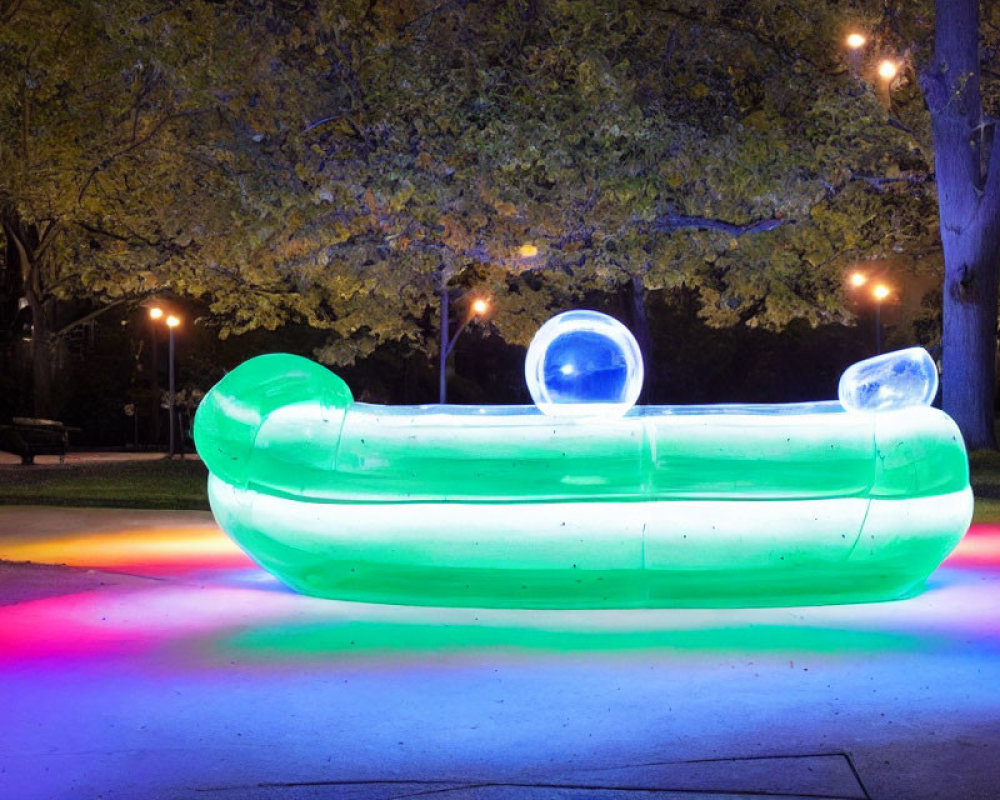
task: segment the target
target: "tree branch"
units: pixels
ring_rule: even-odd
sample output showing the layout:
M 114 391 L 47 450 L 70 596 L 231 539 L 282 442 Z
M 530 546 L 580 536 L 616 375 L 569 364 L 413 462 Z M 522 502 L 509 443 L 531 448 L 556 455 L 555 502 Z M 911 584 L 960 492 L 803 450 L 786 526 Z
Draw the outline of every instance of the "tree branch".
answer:
M 32 282 L 33 277 L 31 267 L 31 261 L 26 247 L 19 234 L 12 225 L 5 222 L 3 225 L 4 232 L 8 239 L 13 242 L 21 263 L 21 270 L 22 282 L 26 285 L 30 286 L 34 291 L 35 287 Z
M 136 297 L 121 298 L 95 310 L 72 322 L 51 334 L 51 338 L 54 339 L 63 336 L 73 329 L 89 322 L 116 307 L 136 299 Z
M 909 183 L 916 184 L 929 183 L 935 181 L 935 175 L 932 171 L 924 174 L 898 176 L 894 177 L 865 175 L 861 173 L 852 173 L 850 177 L 850 181 L 861 181 L 880 189 L 887 185 L 897 183 Z
M 449 2 L 443 2 L 424 11 L 413 18 L 398 25 L 396 29 L 396 34 L 402 34 L 412 27 L 423 24 L 428 24 L 433 17 L 444 11 L 451 10 L 452 8 L 464 6 L 465 2 L 462 0 L 452 0 Z
M 849 183 L 856 182 L 864 182 L 881 191 L 885 186 L 898 183 L 920 184 L 932 183 L 937 179 L 934 172 L 927 173 L 896 176 L 892 177 L 867 175 L 862 173 L 853 173 L 844 181 L 836 185 L 825 181 L 820 181 L 826 191 L 828 200 L 832 200 L 844 190 Z
M 128 228 L 128 235 L 118 233 L 84 221 L 77 222 L 80 228 L 94 235 L 103 236 L 122 242 L 131 246 L 146 246 L 158 250 L 166 249 L 172 251 L 183 249 L 174 243 L 166 240 L 154 241 Z
M 77 201 L 81 201 L 87 189 L 98 173 L 107 169 L 117 159 L 137 149 L 155 137 L 166 124 L 176 119 L 195 116 L 204 112 L 202 109 L 188 112 L 181 112 L 167 115 L 154 125 L 149 132 L 138 140 L 134 140 L 131 144 L 108 156 L 92 168 L 79 191 Z
M 718 230 L 737 236 L 753 233 L 767 232 L 785 224 L 793 223 L 795 221 L 783 218 L 771 218 L 741 225 L 722 220 L 700 217 L 671 214 L 659 215 L 653 222 L 652 229 L 660 231 L 671 231 L 690 228 L 701 230 Z
M 30 105 L 27 90 L 27 74 L 21 82 L 20 91 L 20 98 L 22 106 L 21 121 L 21 132 L 22 165 L 26 184 L 27 182 L 27 176 L 30 170 L 29 134 L 30 124 Z M 25 65 L 25 72 L 27 73 L 30 63 Z
M 23 4 L 23 0 L 5 0 L 0 3 L 0 25 L 5 26 L 11 22 Z
M 353 108 L 341 113 L 318 120 L 306 126 L 302 132 L 306 133 L 326 123 L 336 121 L 345 117 L 354 112 Z
M 897 119 L 893 117 L 889 117 L 887 120 L 887 124 L 891 127 L 895 128 L 905 133 L 912 138 L 916 138 L 914 131 Z
M 846 71 L 845 67 L 830 60 L 825 65 L 799 51 L 795 43 L 782 41 L 772 36 L 753 23 L 735 17 L 721 16 L 712 21 L 721 28 L 747 37 L 753 40 L 759 45 L 767 49 L 784 64 L 791 65 L 801 61 L 820 73 L 826 75 L 839 75 Z M 709 15 L 698 4 L 690 3 L 686 9 L 670 6 L 658 9 L 664 13 L 697 24 L 704 24 Z
M 39 260 L 55 239 L 56 235 L 60 228 L 60 224 L 58 220 L 52 219 L 48 223 L 40 238 L 39 244 L 35 249 L 35 261 Z

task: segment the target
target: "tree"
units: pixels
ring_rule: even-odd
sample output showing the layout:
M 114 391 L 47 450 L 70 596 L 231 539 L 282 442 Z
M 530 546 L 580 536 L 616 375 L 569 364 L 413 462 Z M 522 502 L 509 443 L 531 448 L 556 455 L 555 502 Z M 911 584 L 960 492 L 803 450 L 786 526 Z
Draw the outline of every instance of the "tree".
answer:
M 525 344 L 544 318 L 595 290 L 622 293 L 641 341 L 653 301 L 675 290 L 696 293 L 702 318 L 714 325 L 780 328 L 791 321 L 848 322 L 841 280 L 852 262 L 901 251 L 918 254 L 929 271 L 940 267 L 933 161 L 952 145 L 932 143 L 954 103 L 935 106 L 932 84 L 925 82 L 931 117 L 910 71 L 900 73 L 888 104 L 866 69 L 851 66 L 840 44 L 851 22 L 869 30 L 879 45 L 919 42 L 931 27 L 917 7 L 878 3 L 729 2 L 686 3 L 546 0 L 445 3 L 424 0 L 165 3 L 152 14 L 136 1 L 57 5 L 0 0 L 1 65 L 16 78 L 0 89 L 0 216 L 26 275 L 40 275 L 45 299 L 79 291 L 108 303 L 164 288 L 205 298 L 222 335 L 299 320 L 331 332 L 320 358 L 347 364 L 387 342 L 403 342 L 430 355 L 437 348 L 437 296 L 442 287 L 478 287 L 492 295 L 491 327 L 511 342 Z M 967 352 L 982 372 L 986 355 L 946 343 L 947 387 Z M 983 277 L 974 283 L 977 298 L 992 294 Z M 971 104 L 973 80 L 956 85 Z M 52 341 L 40 315 L 38 342 Z M 955 413 L 974 447 L 966 415 Z M 954 130 L 971 131 L 969 113 Z M 982 409 L 989 387 L 978 383 Z
M 492 3 L 402 11 L 390 57 L 357 78 L 366 98 L 364 118 L 338 117 L 353 132 L 380 130 L 366 142 L 366 158 L 384 158 L 392 167 L 357 183 L 391 239 L 444 252 L 458 264 L 477 262 L 498 266 L 509 276 L 530 268 L 559 296 L 583 286 L 628 287 L 641 324 L 644 290 L 683 285 L 698 288 L 704 317 L 716 324 L 780 326 L 799 316 L 817 322 L 844 318 L 840 279 L 850 261 L 902 250 L 925 258 L 929 269 L 945 264 L 944 402 L 972 448 L 992 446 L 1000 173 L 988 151 L 1000 152 L 981 105 L 979 60 L 996 51 L 996 42 L 981 40 L 976 1 L 960 3 L 938 3 L 935 57 L 929 60 L 920 47 L 930 30 L 929 17 L 920 6 L 749 3 L 663 4 Z M 852 20 L 917 64 L 931 62 L 921 75 L 922 99 L 911 69 L 904 70 L 883 107 L 876 79 L 860 95 L 839 43 Z M 495 324 L 516 341 L 537 324 L 535 314 L 511 307 Z M 519 237 L 544 243 L 542 257 L 528 265 L 511 258 Z M 553 303 L 551 294 L 533 308 L 542 311 Z M 429 227 L 438 209 L 440 237 Z M 515 331 L 511 319 L 530 323 Z M 935 218 L 935 188 L 942 226 Z
M 940 213 L 940 229 L 945 265 L 943 300 L 943 408 L 957 421 L 969 448 L 996 447 L 993 406 L 997 339 L 998 276 L 1000 272 L 1000 136 L 996 135 L 995 123 L 985 115 L 981 90 L 981 60 L 991 49 L 980 49 L 979 3 L 975 0 L 936 0 L 936 31 L 933 57 L 922 72 L 921 83 L 930 113 L 934 141 L 935 167 Z
M 494 294 L 493 326 L 511 341 L 525 343 L 543 318 L 584 291 L 600 288 L 631 292 L 640 328 L 648 289 L 697 286 L 705 317 L 718 325 L 780 326 L 797 317 L 817 322 L 847 319 L 840 290 L 843 271 L 852 259 L 888 250 L 926 234 L 910 205 L 932 208 L 923 176 L 929 171 L 905 131 L 871 124 L 885 116 L 873 91 L 860 96 L 835 46 L 843 20 L 820 3 L 799 14 L 776 13 L 774 4 L 704 4 L 696 9 L 668 4 L 482 2 L 469 4 L 377 4 L 328 25 L 306 19 L 296 39 L 332 55 L 337 82 L 327 87 L 328 109 L 281 143 L 290 179 L 282 196 L 287 219 L 276 224 L 265 255 L 278 275 L 294 273 L 316 298 L 309 321 L 336 333 L 324 355 L 330 361 L 346 360 L 388 338 L 408 338 L 428 348 L 436 276 L 485 284 Z M 518 246 L 527 241 L 539 247 L 539 255 L 525 259 Z M 887 167 L 901 180 L 882 180 Z M 250 314 L 234 326 L 254 324 Z
M 53 353 L 60 336 L 118 304 L 158 291 L 201 292 L 213 281 L 211 265 L 248 205 L 241 199 L 239 183 L 246 118 L 228 109 L 249 109 L 256 78 L 267 72 L 268 62 L 249 17 L 233 16 L 231 7 L 212 3 L 164 3 L 155 10 L 140 2 L 39 2 L 35 0 L 0 0 L 0 69 L 7 78 L 0 87 L 0 225 L 9 259 L 31 313 L 35 413 L 46 417 L 56 412 L 52 395 Z M 64 299 L 86 297 L 84 314 L 72 315 Z

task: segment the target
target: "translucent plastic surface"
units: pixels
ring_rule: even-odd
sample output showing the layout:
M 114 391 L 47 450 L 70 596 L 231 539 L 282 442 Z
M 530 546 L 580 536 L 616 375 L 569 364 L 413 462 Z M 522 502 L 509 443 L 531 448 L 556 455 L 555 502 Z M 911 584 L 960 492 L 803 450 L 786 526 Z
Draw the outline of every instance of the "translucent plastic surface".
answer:
M 845 370 L 839 382 L 838 395 L 843 407 L 850 411 L 869 412 L 893 410 L 932 404 L 938 388 L 938 376 L 935 363 L 927 351 L 919 346 L 883 354 L 857 363 Z
M 641 390 L 643 378 L 643 364 L 638 344 L 628 329 L 612 317 L 595 311 L 569 311 L 552 318 L 541 327 L 530 345 L 525 362 L 525 376 L 531 397 L 541 411 L 547 415 L 586 417 L 623 415 L 635 404 Z
M 783 406 L 646 407 L 612 419 L 546 417 L 533 407 L 388 407 L 354 402 L 345 384 L 328 369 L 297 356 L 274 355 L 253 359 L 229 373 L 204 399 L 194 423 L 198 450 L 211 472 L 210 499 L 220 525 L 261 564 L 300 591 L 324 596 L 385 602 L 542 607 L 745 605 L 889 599 L 914 590 L 961 538 L 972 512 L 966 455 L 956 425 L 939 410 L 919 406 L 857 415 L 832 402 Z
M 318 596 L 371 602 L 541 608 L 572 608 L 796 605 L 894 599 L 912 593 L 958 542 L 971 518 L 972 491 L 899 501 L 858 498 L 781 502 L 688 500 L 651 503 L 464 504 L 456 503 L 387 504 L 313 504 L 231 487 L 211 477 L 209 497 L 219 523 L 257 561 L 295 589 Z

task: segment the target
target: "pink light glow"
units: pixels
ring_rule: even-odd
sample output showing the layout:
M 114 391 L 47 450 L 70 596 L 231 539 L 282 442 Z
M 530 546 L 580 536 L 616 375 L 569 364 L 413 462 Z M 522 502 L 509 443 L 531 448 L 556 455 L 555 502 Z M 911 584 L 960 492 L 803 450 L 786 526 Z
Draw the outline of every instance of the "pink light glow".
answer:
M 140 657 L 155 671 L 168 667 L 183 652 L 190 663 L 212 665 L 217 660 L 219 643 L 240 632 L 316 625 L 319 632 L 330 626 L 428 626 L 428 630 L 443 625 L 504 626 L 513 629 L 576 630 L 586 634 L 611 629 L 662 631 L 698 629 L 722 616 L 730 626 L 769 624 L 786 612 L 774 609 L 642 611 L 632 612 L 532 612 L 415 608 L 344 603 L 301 596 L 281 588 L 213 526 L 157 527 L 22 542 L 4 547 L 0 556 L 9 560 L 54 561 L 95 570 L 92 589 L 0 606 L 0 666 L 12 667 L 42 661 L 96 661 Z M 999 635 L 991 608 L 969 601 L 969 592 L 977 590 L 969 570 L 1000 572 L 1000 525 L 974 525 L 926 592 L 910 600 L 890 603 L 819 608 L 807 612 L 812 625 L 904 632 L 949 631 L 993 640 Z M 955 622 L 953 607 L 976 608 L 963 612 L 960 622 Z
M 946 560 L 943 565 L 949 567 L 963 567 L 1000 568 L 1000 525 L 988 524 L 973 524 L 955 550 Z

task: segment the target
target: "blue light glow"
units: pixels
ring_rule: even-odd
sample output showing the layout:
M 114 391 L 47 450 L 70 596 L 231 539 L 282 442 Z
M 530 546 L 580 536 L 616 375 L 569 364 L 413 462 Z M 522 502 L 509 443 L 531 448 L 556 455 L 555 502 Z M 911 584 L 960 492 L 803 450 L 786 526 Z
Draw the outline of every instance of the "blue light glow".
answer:
M 543 325 L 531 343 L 525 363 L 526 380 L 533 400 L 543 413 L 554 416 L 622 416 L 633 406 L 641 390 L 643 375 L 642 359 L 637 343 L 629 330 L 612 317 L 593 311 L 571 311 L 557 316 Z

